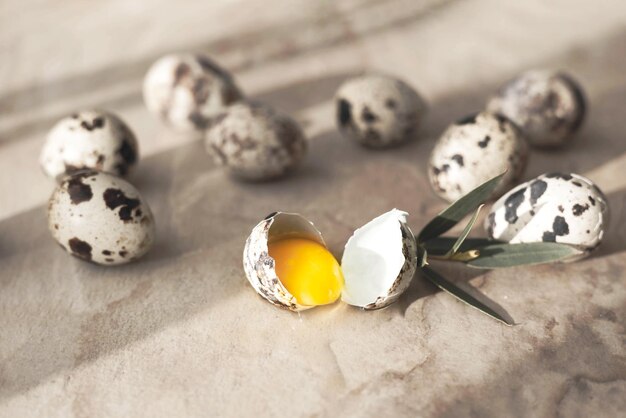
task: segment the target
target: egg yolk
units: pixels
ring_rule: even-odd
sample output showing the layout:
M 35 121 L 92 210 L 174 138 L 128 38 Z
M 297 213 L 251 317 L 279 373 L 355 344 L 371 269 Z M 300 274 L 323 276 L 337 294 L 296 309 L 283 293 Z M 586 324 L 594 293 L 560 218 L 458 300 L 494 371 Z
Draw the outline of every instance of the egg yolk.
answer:
M 299 238 L 288 238 L 268 244 L 269 254 L 275 261 L 275 270 L 279 279 L 284 286 L 296 299 L 299 304 L 309 306 L 323 305 L 333 303 L 339 298 L 344 282 L 343 275 L 339 264 L 332 254 L 322 245 L 311 240 Z

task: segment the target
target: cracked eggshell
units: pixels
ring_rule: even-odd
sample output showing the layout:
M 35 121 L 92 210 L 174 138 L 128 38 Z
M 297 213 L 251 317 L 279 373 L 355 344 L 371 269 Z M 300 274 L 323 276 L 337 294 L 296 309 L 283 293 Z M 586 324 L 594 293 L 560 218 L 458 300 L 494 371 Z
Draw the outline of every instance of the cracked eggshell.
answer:
M 383 308 L 396 301 L 399 297 L 409 286 L 417 268 L 417 245 L 413 234 L 406 224 L 407 213 L 399 210 L 394 209 L 374 219 L 362 227 L 356 230 L 346 244 L 341 263 L 345 284 L 342 296 L 342 301 L 354 306 L 370 309 L 378 309 Z
M 504 85 L 497 94 L 488 101 L 487 110 L 502 114 L 515 123 L 522 131 L 532 145 L 542 147 L 554 147 L 564 145 L 581 126 L 586 112 L 586 103 L 585 96 L 581 87 L 571 76 L 563 72 L 544 70 L 531 70 Z
M 231 106 L 228 111 L 219 117 L 207 132 L 205 143 L 207 151 L 214 159 L 217 164 L 225 166 L 231 174 L 243 179 L 256 181 L 273 179 L 284 175 L 299 165 L 305 156 L 307 149 L 307 141 L 298 123 L 290 117 L 274 110 L 268 106 L 257 103 L 246 103 L 242 102 Z
M 583 256 L 587 255 L 600 244 L 609 222 L 609 209 L 606 197 L 596 185 L 584 177 L 576 174 L 551 173 L 542 175 L 518 186 L 495 202 L 485 221 L 485 227 L 490 238 L 516 243 L 537 242 L 556 242 L 574 245 L 585 252 Z
M 44 172 L 48 177 L 56 179 L 81 169 L 92 169 L 109 172 L 121 176 L 126 175 L 136 163 L 138 158 L 138 144 L 134 134 L 124 121 L 112 113 L 98 110 L 89 110 L 75 113 L 58 121 L 48 134 L 40 155 L 40 164 Z
M 106 173 L 94 171 L 82 171 L 66 177 L 57 187 L 50 198 L 48 206 L 48 225 L 54 239 L 69 253 L 81 259 L 103 265 L 114 265 L 126 263 L 139 258 L 149 250 L 153 243 L 155 235 L 155 222 L 150 209 L 133 185 L 120 178 Z
M 335 97 L 336 115 L 338 128 L 343 135 L 366 146 L 374 148 L 383 148 L 409 141 L 415 138 L 420 123 L 426 111 L 426 106 L 424 101 L 414 89 L 406 83 L 398 79 L 381 75 L 365 75 L 347 80 L 338 90 Z
M 489 112 L 482 112 L 463 119 L 448 127 L 439 139 L 430 156 L 428 175 L 435 192 L 444 199 L 451 202 L 456 200 L 486 181 L 506 171 L 507 171 L 491 198 L 497 197 L 513 186 L 523 173 L 527 163 L 528 147 L 522 135 L 516 126 L 506 118 Z
M 144 101 L 148 109 L 174 128 L 182 130 L 205 130 L 213 118 L 222 112 L 228 106 L 241 99 L 243 95 L 230 74 L 206 56 L 202 54 L 187 54 L 167 55 L 156 61 L 149 70 L 144 78 L 143 89 Z
M 246 242 L 243 253 L 243 263 L 246 277 L 256 292 L 273 305 L 293 311 L 300 311 L 314 307 L 299 304 L 294 296 L 290 294 L 281 282 L 276 273 L 274 259 L 269 256 L 268 243 L 285 238 L 306 238 L 327 247 L 320 233 L 310 221 L 298 214 L 281 212 L 277 212 L 270 215 L 254 227 Z

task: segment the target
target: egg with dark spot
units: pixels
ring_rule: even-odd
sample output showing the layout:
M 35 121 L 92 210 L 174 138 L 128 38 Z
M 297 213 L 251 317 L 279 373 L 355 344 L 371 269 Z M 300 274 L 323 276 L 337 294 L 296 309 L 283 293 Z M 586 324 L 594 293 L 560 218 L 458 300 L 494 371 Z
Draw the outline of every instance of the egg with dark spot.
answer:
M 487 112 L 481 112 L 463 118 L 448 127 L 439 139 L 430 156 L 428 174 L 433 189 L 439 196 L 448 201 L 453 201 L 463 196 L 484 182 L 506 171 L 499 185 L 494 191 L 492 198 L 497 197 L 513 186 L 523 173 L 527 163 L 528 149 L 525 139 L 513 123 L 499 115 Z
M 524 133 L 531 145 L 542 147 L 553 147 L 560 146 L 568 142 L 579 129 L 584 119 L 586 111 L 586 102 L 584 93 L 578 82 L 571 76 L 563 72 L 543 70 L 533 70 L 525 73 L 503 86 L 498 93 L 489 100 L 487 110 L 502 114 L 514 122 Z
M 47 137 L 40 155 L 40 164 L 46 175 L 52 178 L 59 179 L 65 175 L 83 169 L 93 169 L 107 172 L 122 176 L 126 175 L 137 163 L 139 151 L 137 141 L 133 132 L 123 120 L 112 113 L 98 110 L 90 110 L 75 113 L 62 119 L 54 125 Z
M 155 223 L 151 210 L 133 185 L 118 177 L 107 173 L 88 170 L 82 170 L 64 178 L 52 194 L 48 206 L 48 225 L 53 238 L 67 251 L 78 258 L 98 264 L 109 265 L 123 264 L 143 256 L 153 245 L 155 234 Z
M 230 107 L 226 113 L 219 117 L 207 132 L 205 143 L 207 151 L 211 154 L 217 164 L 225 166 L 230 173 L 239 178 L 250 180 L 267 180 L 276 178 L 284 175 L 296 168 L 302 162 L 307 150 L 307 141 L 302 130 L 299 125 L 294 119 L 263 104 L 257 103 L 241 102 Z
M 149 70 L 144 79 L 143 90 L 144 101 L 148 109 L 174 128 L 182 130 L 205 130 L 213 118 L 223 112 L 225 108 L 241 99 L 243 95 L 230 74 L 209 58 L 202 54 L 174 54 L 165 56 L 156 61 Z
M 343 135 L 363 145 L 374 148 L 385 148 L 412 140 L 416 137 L 419 125 L 426 111 L 425 102 L 413 88 L 403 81 L 392 77 L 380 75 L 365 75 L 348 80 L 338 89 L 335 98 L 337 127 Z
M 609 209 L 606 197 L 596 185 L 583 176 L 567 173 L 549 173 L 540 176 L 516 187 L 495 202 L 485 222 L 485 227 L 490 238 L 515 243 L 540 242 L 556 242 L 574 245 L 584 251 L 583 255 L 588 254 L 599 245 L 607 229 L 609 220 Z

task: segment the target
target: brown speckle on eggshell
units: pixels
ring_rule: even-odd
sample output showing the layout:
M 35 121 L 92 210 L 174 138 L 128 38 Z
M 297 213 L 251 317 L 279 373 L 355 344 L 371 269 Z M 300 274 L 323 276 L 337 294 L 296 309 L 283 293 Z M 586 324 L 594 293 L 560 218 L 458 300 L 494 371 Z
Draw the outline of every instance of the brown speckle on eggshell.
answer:
M 428 173 L 431 184 L 435 192 L 444 199 L 451 202 L 465 195 L 484 182 L 506 171 L 499 185 L 494 191 L 492 198 L 498 197 L 515 184 L 525 170 L 528 154 L 528 147 L 523 136 L 517 127 L 503 116 L 487 112 L 481 112 L 466 117 L 449 126 L 438 140 L 430 156 Z
M 599 245 L 608 228 L 609 218 L 609 209 L 606 197 L 594 183 L 582 176 L 572 173 L 547 173 L 520 185 L 510 191 L 495 202 L 485 221 L 485 228 L 490 238 L 515 243 L 540 242 L 556 242 L 575 246 L 583 251 L 579 258 L 587 255 Z
M 561 146 L 570 141 L 582 124 L 586 111 L 586 99 L 580 84 L 570 75 L 561 71 L 539 70 L 532 70 L 526 72 L 504 85 L 497 94 L 490 99 L 487 105 L 489 111 L 500 113 L 512 120 L 522 131 L 532 145 L 540 147 L 554 147 Z
M 267 217 L 254 227 L 246 242 L 243 253 L 243 263 L 246 276 L 248 280 L 257 293 L 269 302 L 276 306 L 293 311 L 302 311 L 312 307 L 299 304 L 296 299 L 281 283 L 276 273 L 274 260 L 268 255 L 268 243 L 283 238 L 292 238 L 296 237 L 310 239 L 324 246 L 325 244 L 320 233 L 313 224 L 299 214 L 276 212 Z
M 155 234 L 155 226 L 153 216 L 147 204 L 131 184 L 120 178 L 107 173 L 94 171 L 80 171 L 65 178 L 57 187 L 50 198 L 48 208 L 48 222 L 50 231 L 54 239 L 65 249 L 78 258 L 98 264 L 112 265 L 125 263 L 142 256 L 149 250 L 153 243 Z
M 348 80 L 338 89 L 335 98 L 337 126 L 340 132 L 345 136 L 365 146 L 373 148 L 385 148 L 400 144 L 414 139 L 421 121 L 426 111 L 425 102 L 413 88 L 403 81 L 389 76 L 372 74 L 356 77 Z
M 122 119 L 110 112 L 98 110 L 87 110 L 75 113 L 58 121 L 48 134 L 40 155 L 39 160 L 45 174 L 51 178 L 59 180 L 64 176 L 83 169 L 91 169 L 108 172 L 116 175 L 125 176 L 135 166 L 139 155 L 137 139 L 132 131 Z
M 169 125 L 179 130 L 203 130 L 207 128 L 213 119 L 227 107 L 241 99 L 243 95 L 230 74 L 204 54 L 181 53 L 164 56 L 155 62 L 149 70 L 145 77 L 143 87 L 144 102 L 149 110 L 159 116 Z
M 304 158 L 307 148 L 307 141 L 298 123 L 290 117 L 274 110 L 268 106 L 258 103 L 243 102 L 231 106 L 228 111 L 219 117 L 208 131 L 205 142 L 208 153 L 212 155 L 217 164 L 225 166 L 230 173 L 240 178 L 251 180 L 268 180 L 283 176 L 298 166 Z

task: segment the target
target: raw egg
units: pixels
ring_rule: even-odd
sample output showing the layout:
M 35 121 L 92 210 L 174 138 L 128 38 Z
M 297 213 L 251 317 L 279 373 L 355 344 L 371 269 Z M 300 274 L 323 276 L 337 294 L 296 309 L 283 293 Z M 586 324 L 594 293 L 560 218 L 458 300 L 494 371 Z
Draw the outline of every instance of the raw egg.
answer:
M 330 304 L 341 298 L 343 302 L 366 309 L 377 309 L 385 307 L 392 303 L 408 288 L 417 267 L 417 246 L 414 236 L 406 224 L 406 212 L 393 209 L 356 230 L 345 246 L 340 265 L 326 246 L 321 234 L 313 224 L 299 214 L 279 212 L 270 215 L 253 228 L 244 248 L 244 268 L 247 278 L 255 290 L 265 299 L 274 305 L 294 311 L 299 311 L 322 305 Z

